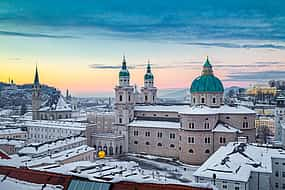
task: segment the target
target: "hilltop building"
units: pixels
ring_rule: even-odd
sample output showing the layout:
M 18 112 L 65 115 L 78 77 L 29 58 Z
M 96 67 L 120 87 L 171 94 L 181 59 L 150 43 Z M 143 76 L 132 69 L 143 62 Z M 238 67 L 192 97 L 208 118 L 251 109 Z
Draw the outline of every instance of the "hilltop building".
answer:
M 144 87 L 142 87 L 140 93 L 134 86 L 130 84 L 130 74 L 128 70 L 125 57 L 124 56 L 119 76 L 119 82 L 115 89 L 115 116 L 113 130 L 107 132 L 103 132 L 96 128 L 96 124 L 92 124 L 93 126 L 92 135 L 87 133 L 93 146 L 100 150 L 104 150 L 109 155 L 113 155 L 122 154 L 127 152 L 136 153 L 143 153 L 173 158 L 191 164 L 202 164 L 214 152 L 221 146 L 229 142 L 237 140 L 238 137 L 246 137 L 249 142 L 255 142 L 256 131 L 255 128 L 255 121 L 256 113 L 248 108 L 241 106 L 231 106 L 225 105 L 223 100 L 224 88 L 222 83 L 214 74 L 212 66 L 208 58 L 203 66 L 202 74 L 193 81 L 190 89 L 192 103 L 187 105 L 169 105 L 157 103 L 157 89 L 154 82 L 154 76 L 151 71 L 151 65 L 148 61 L 145 77 L 144 75 Z M 119 146 L 119 151 L 114 153 Z

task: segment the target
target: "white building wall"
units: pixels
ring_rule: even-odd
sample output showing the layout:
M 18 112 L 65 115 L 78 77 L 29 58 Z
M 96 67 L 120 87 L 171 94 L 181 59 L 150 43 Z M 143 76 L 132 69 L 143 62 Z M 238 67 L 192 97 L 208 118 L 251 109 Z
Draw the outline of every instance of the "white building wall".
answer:
M 65 127 L 61 128 L 49 126 L 44 127 L 40 126 L 27 126 L 28 136 L 28 143 L 40 143 L 55 140 L 61 138 L 78 135 L 85 131 L 81 130 L 83 129 L 78 129 Z
M 249 187 L 249 183 L 245 182 L 235 181 L 227 180 L 223 180 L 217 179 L 214 181 L 212 177 L 212 179 L 210 178 L 200 177 L 196 177 L 195 180 L 195 182 L 200 183 L 208 183 L 215 184 L 215 188 L 216 187 L 220 190 L 250 190 Z

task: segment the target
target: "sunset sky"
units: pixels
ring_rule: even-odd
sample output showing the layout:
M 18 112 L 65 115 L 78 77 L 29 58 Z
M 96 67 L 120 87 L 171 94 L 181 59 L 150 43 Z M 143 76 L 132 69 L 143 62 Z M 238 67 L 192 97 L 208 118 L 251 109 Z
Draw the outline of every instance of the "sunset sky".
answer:
M 18 84 L 29 83 L 33 81 L 35 66 L 38 65 L 40 76 L 40 82 L 64 90 L 68 88 L 74 95 L 92 95 L 102 92 L 111 92 L 118 81 L 118 74 L 123 54 L 127 59 L 127 64 L 130 68 L 131 82 L 140 86 L 143 84 L 143 77 L 147 60 L 150 59 L 155 77 L 155 83 L 158 88 L 184 88 L 189 87 L 193 79 L 200 74 L 202 65 L 208 55 L 216 74 L 223 82 L 225 86 L 239 85 L 246 86 L 250 84 L 266 82 L 270 79 L 285 79 L 285 0 L 254 0 L 250 1 L 246 0 L 233 1 L 225 0 L 216 1 L 212 0 L 201 0 L 197 1 L 183 0 L 176 1 L 164 0 L 146 0 L 142 1 L 124 0 L 1 0 L 0 5 L 0 81 L 7 82 L 10 76 Z

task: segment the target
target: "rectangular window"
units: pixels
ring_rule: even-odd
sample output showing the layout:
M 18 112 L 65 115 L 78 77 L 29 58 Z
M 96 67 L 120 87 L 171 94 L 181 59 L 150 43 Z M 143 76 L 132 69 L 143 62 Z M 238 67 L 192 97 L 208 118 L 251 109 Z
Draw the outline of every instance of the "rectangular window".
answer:
M 209 123 L 205 123 L 204 126 L 205 129 L 209 129 Z
M 174 133 L 170 133 L 170 139 L 175 139 L 175 134 Z
M 188 137 L 188 143 L 191 144 L 195 144 L 195 138 L 193 137 Z
M 189 123 L 189 127 L 190 129 L 194 129 L 194 123 Z
M 158 132 L 157 135 L 158 138 L 162 138 L 162 132 Z
M 134 131 L 134 136 L 138 136 L 138 131 Z
M 205 138 L 204 141 L 205 139 L 205 144 L 210 144 L 210 137 L 205 137 Z

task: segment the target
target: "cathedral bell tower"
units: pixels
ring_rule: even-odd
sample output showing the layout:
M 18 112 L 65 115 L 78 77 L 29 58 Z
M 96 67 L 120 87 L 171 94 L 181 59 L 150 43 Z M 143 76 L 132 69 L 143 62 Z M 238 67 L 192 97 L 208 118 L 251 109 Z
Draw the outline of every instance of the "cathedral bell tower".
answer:
M 134 116 L 134 87 L 129 84 L 130 80 L 130 76 L 129 72 L 127 68 L 125 56 L 124 55 L 121 69 L 119 73 L 119 83 L 120 84 L 115 87 L 115 98 L 116 96 L 115 105 L 115 122 L 116 124 L 125 125 L 132 121 Z
M 130 76 L 129 72 L 127 68 L 125 56 L 124 55 L 121 69 L 119 73 L 119 83 L 115 88 L 115 125 L 116 127 L 115 132 L 116 134 L 124 136 L 124 141 L 123 152 L 128 152 L 128 125 L 134 118 L 134 110 L 135 102 L 134 91 L 134 87 L 129 84 L 130 80 Z
M 154 77 L 151 71 L 151 68 L 150 61 L 148 61 L 146 73 L 144 76 L 144 87 L 141 88 L 143 103 L 146 104 L 154 104 L 156 103 L 157 95 L 157 89 L 158 88 L 154 87 Z
M 38 111 L 39 111 L 41 105 L 40 94 L 40 90 L 41 86 L 40 88 L 39 76 L 37 66 L 36 68 L 34 80 L 33 86 L 32 101 L 32 118 L 33 120 L 37 120 L 39 119 L 39 115 Z

